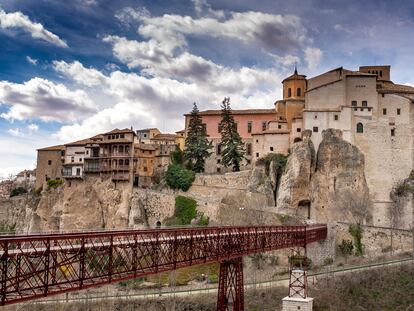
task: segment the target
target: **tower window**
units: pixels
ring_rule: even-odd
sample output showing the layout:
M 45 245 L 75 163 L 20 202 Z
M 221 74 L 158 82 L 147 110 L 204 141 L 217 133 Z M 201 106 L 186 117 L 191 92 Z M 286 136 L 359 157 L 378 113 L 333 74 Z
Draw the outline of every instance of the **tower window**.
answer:
M 259 153 L 256 153 L 256 157 L 258 158 L 259 157 Z
M 383 115 L 387 115 L 387 109 L 385 108 L 383 108 Z
M 339 117 L 339 116 L 335 114 L 334 116 L 334 120 L 337 121 L 338 121 Z
M 391 136 L 395 136 L 395 129 L 393 129 L 395 128 L 391 129 Z
M 364 100 L 363 102 L 362 100 L 362 105 L 363 107 L 367 107 L 368 105 L 366 100 Z
M 301 95 L 301 88 L 297 88 L 297 96 L 300 97 Z
M 297 132 L 301 132 L 301 128 L 297 128 Z
M 353 100 L 351 103 L 352 106 L 357 106 L 357 101 Z
M 279 129 L 283 128 L 282 127 L 279 123 L 278 128 Z
M 270 151 L 274 151 L 274 148 L 272 147 L 270 147 Z
M 52 160 L 48 160 L 48 165 L 51 165 L 52 164 Z
M 356 132 L 359 133 L 363 133 L 363 124 L 361 123 L 357 123 L 356 128 Z
M 288 97 L 291 97 L 292 95 L 291 88 L 288 88 Z
M 313 127 L 313 132 L 318 132 L 318 127 Z
M 399 108 L 397 108 L 397 115 L 400 115 L 401 113 L 401 109 Z

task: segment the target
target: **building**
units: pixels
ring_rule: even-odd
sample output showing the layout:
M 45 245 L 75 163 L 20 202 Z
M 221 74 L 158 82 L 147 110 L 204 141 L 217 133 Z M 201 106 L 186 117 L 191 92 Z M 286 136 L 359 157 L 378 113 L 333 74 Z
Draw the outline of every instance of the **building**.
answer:
M 141 143 L 134 146 L 134 157 L 137 162 L 135 173 L 135 177 L 134 182 L 135 185 L 143 188 L 147 188 L 151 186 L 154 174 L 154 168 L 156 161 L 156 147 L 151 144 L 145 144 Z
M 132 129 L 115 129 L 102 135 L 103 139 L 99 143 L 100 152 L 99 156 L 100 162 L 100 169 L 101 175 L 110 177 L 114 181 L 133 181 L 134 155 L 134 144 L 138 142 L 137 135 Z
M 263 132 L 268 129 L 269 124 L 276 121 L 275 109 L 247 109 L 245 110 L 232 110 L 234 119 L 237 125 L 237 129 L 245 145 L 246 154 L 245 155 L 246 160 L 242 162 L 241 169 L 247 169 L 251 168 L 253 150 L 252 146 L 253 140 L 253 133 Z M 219 132 L 219 124 L 221 120 L 221 110 L 208 110 L 199 112 L 203 122 L 205 125 L 208 138 L 213 144 L 212 155 L 206 160 L 205 167 L 205 172 L 210 173 L 231 171 L 231 168 L 225 168 L 221 163 L 221 136 Z M 190 114 L 185 114 L 185 131 L 187 134 L 190 117 Z
M 149 141 L 157 135 L 161 134 L 161 132 L 156 128 L 149 128 L 145 129 L 137 130 L 136 132 L 138 140 L 141 143 L 149 143 L 151 142 Z
M 30 185 L 35 183 L 36 177 L 36 170 L 23 170 L 16 175 L 15 182 L 18 184 Z
M 65 145 L 57 145 L 40 149 L 37 150 L 37 158 L 36 177 L 36 181 L 35 185 L 36 189 L 41 188 L 45 188 L 45 183 L 49 180 L 54 179 L 59 180 L 62 176 L 62 165 L 64 161 L 65 151 Z
M 185 146 L 185 129 L 176 132 L 176 145 L 177 145 L 179 149 L 183 151 Z
M 323 131 L 328 128 L 338 129 L 342 131 L 343 138 L 360 149 L 365 156 L 365 173 L 373 204 L 374 218 L 374 224 L 381 225 L 389 225 L 386 220 L 388 211 L 391 204 L 390 193 L 394 185 L 408 176 L 412 169 L 414 157 L 413 145 L 414 113 L 414 87 L 396 84 L 391 81 L 391 66 L 362 66 L 356 72 L 339 67 L 308 80 L 308 89 L 305 96 L 305 108 L 303 114 L 303 128 L 313 131 L 311 138 L 316 148 L 320 144 Z

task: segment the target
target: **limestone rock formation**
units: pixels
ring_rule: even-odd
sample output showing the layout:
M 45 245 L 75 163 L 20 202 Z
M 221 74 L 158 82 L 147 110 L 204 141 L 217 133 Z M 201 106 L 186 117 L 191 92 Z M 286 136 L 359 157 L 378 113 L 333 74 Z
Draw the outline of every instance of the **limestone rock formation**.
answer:
M 323 222 L 342 221 L 370 223 L 372 219 L 370 207 L 369 192 L 364 173 L 365 165 L 364 155 L 358 148 L 342 139 L 342 131 L 329 129 L 322 132 L 323 140 L 319 146 L 316 158 L 314 148 L 309 138 L 309 133 L 304 133 L 303 141 L 295 143 L 292 149 L 281 183 L 277 199 L 277 207 L 279 212 Z

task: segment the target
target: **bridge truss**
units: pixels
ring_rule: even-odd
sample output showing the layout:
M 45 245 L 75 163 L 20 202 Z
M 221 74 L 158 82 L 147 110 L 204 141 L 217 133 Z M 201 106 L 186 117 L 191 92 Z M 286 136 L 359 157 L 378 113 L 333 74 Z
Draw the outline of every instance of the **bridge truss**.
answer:
M 280 249 L 298 247 L 306 248 L 306 244 L 325 239 L 327 234 L 326 224 L 304 226 L 221 227 L 108 231 L 100 232 L 65 233 L 6 236 L 0 236 L 0 271 L 1 275 L 0 294 L 0 306 L 101 285 L 177 269 L 194 265 L 213 262 L 221 262 L 220 269 L 218 304 L 218 310 L 243 310 L 243 288 L 242 257 L 250 254 Z

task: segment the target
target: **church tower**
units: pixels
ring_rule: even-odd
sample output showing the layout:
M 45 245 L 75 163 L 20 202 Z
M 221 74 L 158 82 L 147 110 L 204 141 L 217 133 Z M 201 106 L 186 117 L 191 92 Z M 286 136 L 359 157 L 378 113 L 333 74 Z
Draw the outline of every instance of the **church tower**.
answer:
M 283 99 L 286 100 L 294 99 L 303 100 L 305 99 L 305 93 L 307 86 L 307 82 L 306 77 L 307 76 L 298 74 L 296 66 L 295 66 L 294 74 L 286 78 L 282 81 L 283 87 Z

